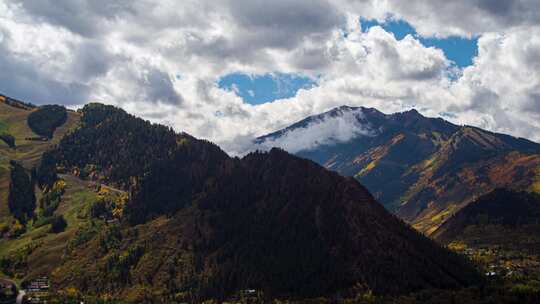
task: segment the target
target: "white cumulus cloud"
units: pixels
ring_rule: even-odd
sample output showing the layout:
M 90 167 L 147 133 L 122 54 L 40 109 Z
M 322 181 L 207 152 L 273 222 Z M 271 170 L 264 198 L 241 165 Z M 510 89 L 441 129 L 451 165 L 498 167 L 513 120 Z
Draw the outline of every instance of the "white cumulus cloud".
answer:
M 121 106 L 132 113 L 218 143 L 230 152 L 236 153 L 251 139 L 285 127 L 310 115 L 317 114 L 342 105 L 373 107 L 387 113 L 415 107 L 424 114 L 434 116 L 448 112 L 453 122 L 478 126 L 540 141 L 540 51 L 540 2 L 532 0 L 385 1 L 317 0 L 241 1 L 175 0 L 54 0 L 0 0 L 0 93 L 39 104 L 59 103 L 74 107 L 95 101 Z M 235 92 L 219 88 L 217 83 L 222 76 L 238 72 L 257 75 L 277 73 L 289 73 L 311 78 L 318 84 L 314 88 L 301 88 L 295 96 L 259 105 L 246 104 Z M 401 18 L 413 25 L 421 35 L 444 37 L 451 35 L 478 37 L 479 51 L 473 65 L 459 71 L 457 76 L 441 49 L 424 47 L 413 35 L 399 40 L 379 26 L 364 32 L 360 30 L 359 18 L 389 18 Z M 327 127 L 344 128 L 350 125 L 320 125 L 319 134 L 331 138 L 347 138 L 324 133 Z M 308 147 L 315 139 L 304 133 L 306 140 L 293 149 Z

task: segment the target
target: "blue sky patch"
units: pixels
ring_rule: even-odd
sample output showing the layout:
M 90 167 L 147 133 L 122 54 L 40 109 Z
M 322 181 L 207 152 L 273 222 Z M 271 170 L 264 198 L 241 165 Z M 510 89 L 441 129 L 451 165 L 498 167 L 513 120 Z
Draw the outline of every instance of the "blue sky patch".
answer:
M 299 89 L 308 89 L 317 85 L 314 81 L 307 77 L 295 74 L 279 73 L 271 73 L 259 75 L 252 75 L 241 73 L 233 73 L 223 76 L 218 82 L 218 86 L 223 89 L 233 91 L 247 103 L 252 104 L 260 104 L 270 102 L 279 99 L 294 97 Z
M 374 26 L 380 26 L 385 30 L 394 34 L 397 40 L 403 39 L 406 35 L 410 34 L 420 41 L 425 47 L 435 47 L 441 49 L 447 58 L 455 63 L 456 66 L 462 68 L 473 64 L 473 58 L 477 56 L 478 52 L 478 36 L 471 39 L 455 36 L 442 39 L 438 38 L 426 38 L 418 35 L 415 29 L 408 23 L 402 20 L 389 19 L 382 23 L 375 20 L 370 20 L 360 19 L 362 32 L 365 32 Z

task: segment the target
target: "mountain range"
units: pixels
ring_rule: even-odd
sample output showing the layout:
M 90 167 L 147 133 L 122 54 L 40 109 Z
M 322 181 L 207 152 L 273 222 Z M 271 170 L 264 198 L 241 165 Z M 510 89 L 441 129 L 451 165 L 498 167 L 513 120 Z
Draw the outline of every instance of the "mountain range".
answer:
M 425 117 L 415 110 L 392 114 L 385 114 L 373 108 L 343 106 L 318 115 L 311 116 L 283 129 L 256 139 L 254 148 L 266 149 L 277 145 L 299 156 L 313 160 L 327 168 L 336 171 L 345 176 L 354 176 L 388 209 L 423 233 L 431 234 L 450 217 L 476 198 L 500 187 L 536 192 L 540 192 L 540 144 L 521 138 L 490 132 L 476 127 L 456 125 L 442 119 Z
M 7 180 L 0 190 L 10 203 L 14 196 L 30 199 L 19 201 L 32 209 L 23 215 L 16 214 L 3 203 L 0 248 L 0 272 L 24 282 L 36 277 L 47 276 L 61 295 L 90 295 L 123 299 L 134 302 L 200 301 L 206 299 L 225 299 L 243 290 L 255 290 L 271 297 L 311 297 L 341 294 L 402 294 L 431 288 L 452 289 L 481 284 L 482 278 L 469 261 L 430 240 L 387 211 L 356 179 L 341 176 L 313 162 L 290 154 L 280 149 L 251 153 L 242 158 L 231 158 L 216 145 L 141 119 L 112 106 L 89 104 L 77 112 L 61 110 L 54 107 L 20 108 L 0 102 L 4 115 L 0 116 L 7 132 L 15 138 L 15 148 L 5 145 L 0 146 L 2 164 L 1 178 Z M 27 185 L 29 181 L 35 189 L 12 187 L 20 179 Z M 27 122 L 31 114 L 39 119 L 31 125 L 38 129 L 32 131 Z M 9 170 L 18 172 L 18 180 L 9 179 Z M 42 131 L 52 138 L 34 139 Z

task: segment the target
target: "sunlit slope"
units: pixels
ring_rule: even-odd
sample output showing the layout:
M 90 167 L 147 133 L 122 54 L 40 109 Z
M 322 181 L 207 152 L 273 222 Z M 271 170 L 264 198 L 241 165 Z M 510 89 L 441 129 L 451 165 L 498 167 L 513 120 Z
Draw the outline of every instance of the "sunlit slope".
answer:
M 55 212 L 55 215 L 62 215 L 65 219 L 67 223 L 65 231 L 58 233 L 49 233 L 50 225 L 46 225 L 40 226 L 35 222 L 29 225 L 26 232 L 19 237 L 11 239 L 7 238 L 0 239 L 0 257 L 5 258 L 12 262 L 16 263 L 16 266 L 8 267 L 4 268 L 5 275 L 20 280 L 30 277 L 48 275 L 62 263 L 62 258 L 69 246 L 71 241 L 75 238 L 77 232 L 84 227 L 90 225 L 89 214 L 89 206 L 97 200 L 99 194 L 94 190 L 89 188 L 89 183 L 69 175 L 61 175 L 60 178 L 66 182 L 65 192 L 58 208 Z

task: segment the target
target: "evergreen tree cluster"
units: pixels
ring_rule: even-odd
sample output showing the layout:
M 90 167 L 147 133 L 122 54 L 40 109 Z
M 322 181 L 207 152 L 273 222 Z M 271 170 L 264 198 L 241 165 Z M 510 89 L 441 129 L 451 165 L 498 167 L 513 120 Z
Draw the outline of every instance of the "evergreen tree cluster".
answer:
M 52 188 L 54 184 L 58 178 L 56 169 L 57 163 L 57 158 L 55 150 L 50 150 L 43 153 L 40 164 L 35 171 L 36 177 L 36 181 L 38 185 L 41 189 Z
M 33 218 L 36 205 L 36 200 L 34 190 L 34 185 L 29 174 L 26 171 L 22 165 L 14 161 L 10 161 L 10 167 L 11 171 L 10 176 L 10 180 L 8 202 L 9 209 L 12 215 L 22 223 L 26 223 L 31 218 Z
M 67 112 L 65 107 L 57 105 L 45 105 L 32 112 L 27 119 L 27 123 L 31 130 L 35 133 L 41 136 L 51 139 L 56 129 L 64 124 L 67 120 Z
M 106 182 L 115 184 L 121 188 L 128 189 L 134 179 L 142 177 L 150 168 L 154 162 L 169 159 L 177 147 L 177 141 L 181 140 L 182 136 L 178 135 L 170 128 L 164 126 L 152 124 L 147 121 L 137 118 L 115 107 L 98 104 L 88 104 L 82 110 L 81 127 L 64 137 L 61 141 L 56 156 L 62 165 L 69 168 L 77 167 L 82 170 L 89 167 L 104 176 Z M 93 172 L 86 172 L 87 176 Z

